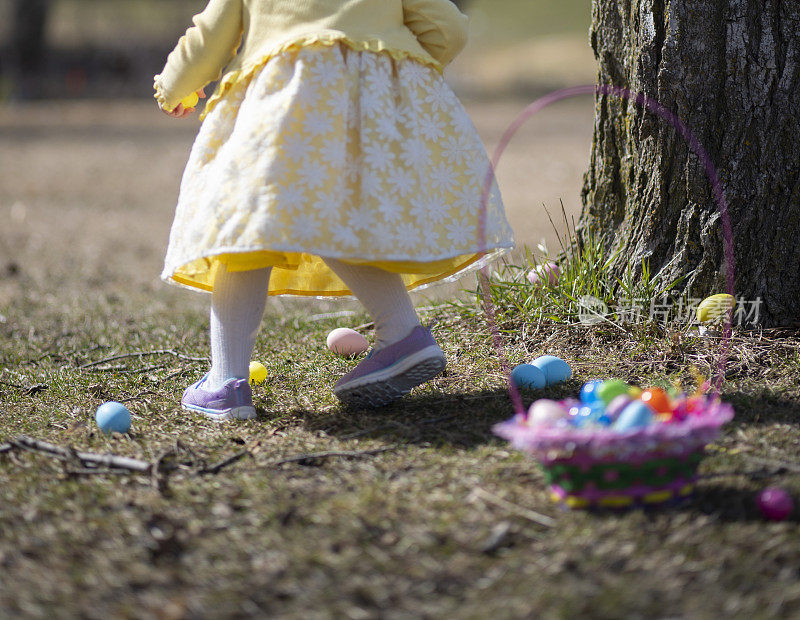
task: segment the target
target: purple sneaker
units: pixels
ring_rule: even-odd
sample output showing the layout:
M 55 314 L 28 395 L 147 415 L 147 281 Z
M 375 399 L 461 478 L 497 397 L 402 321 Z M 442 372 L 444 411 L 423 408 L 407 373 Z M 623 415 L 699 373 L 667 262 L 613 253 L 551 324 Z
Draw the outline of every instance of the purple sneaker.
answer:
M 344 402 L 359 405 L 383 406 L 410 392 L 412 388 L 428 381 L 443 371 L 446 364 L 445 356 L 433 337 L 428 327 L 416 326 L 407 337 L 378 351 L 373 351 L 350 372 L 343 376 L 335 385 L 334 392 L 337 397 Z
M 197 382 L 186 389 L 181 400 L 182 409 L 201 413 L 210 418 L 219 421 L 235 419 L 250 419 L 255 417 L 256 413 L 252 401 L 252 392 L 247 379 L 230 379 L 219 389 L 215 391 L 206 390 L 202 386 L 209 375 L 205 375 Z

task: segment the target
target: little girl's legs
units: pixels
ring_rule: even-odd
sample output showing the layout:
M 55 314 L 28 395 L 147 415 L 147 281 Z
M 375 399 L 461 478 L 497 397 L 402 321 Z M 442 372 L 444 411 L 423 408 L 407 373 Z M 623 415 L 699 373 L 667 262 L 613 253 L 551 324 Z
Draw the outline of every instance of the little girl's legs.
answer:
M 345 283 L 365 307 L 375 322 L 375 345 L 370 355 L 337 382 L 334 392 L 340 400 L 357 405 L 381 406 L 389 403 L 410 392 L 412 388 L 428 381 L 437 375 L 445 368 L 446 362 L 444 355 L 428 328 L 422 327 L 400 276 L 371 266 L 351 265 L 335 259 L 325 258 L 325 262 Z
M 322 258 L 326 264 L 348 287 L 360 301 L 374 321 L 375 327 L 375 347 L 376 351 L 401 340 L 420 324 L 419 320 L 407 291 L 399 274 L 393 273 L 371 266 L 349 264 L 333 258 Z
M 249 379 L 249 365 L 257 333 L 264 313 L 271 268 L 230 272 L 222 264 L 215 277 L 210 318 L 210 330 L 212 366 L 206 382 L 208 390 L 217 390 L 230 378 Z
M 252 400 L 252 393 L 249 383 L 249 364 L 259 326 L 264 312 L 271 268 L 239 272 L 229 272 L 223 264 L 215 275 L 210 320 L 212 367 L 209 373 L 184 391 L 181 404 L 184 409 L 202 414 L 217 421 L 254 418 L 256 413 Z

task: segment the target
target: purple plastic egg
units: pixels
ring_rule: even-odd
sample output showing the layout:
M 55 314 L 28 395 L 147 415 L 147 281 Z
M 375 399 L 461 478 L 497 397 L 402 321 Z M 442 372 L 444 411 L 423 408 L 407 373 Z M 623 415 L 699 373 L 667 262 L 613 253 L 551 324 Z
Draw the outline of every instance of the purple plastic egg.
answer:
M 609 417 L 613 422 L 619 415 L 632 400 L 628 395 L 618 395 L 610 401 L 605 410 L 605 415 Z
M 551 285 L 555 285 L 557 283 L 560 273 L 560 269 L 558 265 L 552 262 L 547 262 L 534 268 L 527 273 L 527 278 L 531 284 L 538 287 L 547 282 Z
M 758 496 L 758 505 L 763 515 L 768 519 L 774 521 L 783 521 L 794 511 L 794 504 L 791 496 L 782 487 L 766 487 Z

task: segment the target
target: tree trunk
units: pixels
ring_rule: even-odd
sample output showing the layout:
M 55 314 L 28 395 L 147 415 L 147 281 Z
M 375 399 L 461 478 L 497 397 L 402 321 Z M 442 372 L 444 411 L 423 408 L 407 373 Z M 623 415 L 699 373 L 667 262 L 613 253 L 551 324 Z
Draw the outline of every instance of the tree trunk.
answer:
M 800 316 L 800 56 L 800 3 L 794 0 L 593 0 L 592 46 L 599 64 L 599 82 L 644 94 L 674 113 L 700 141 L 717 170 L 728 204 L 733 233 L 736 297 L 752 302 L 762 299 L 758 323 L 765 325 L 796 325 Z M 675 128 L 634 101 L 598 93 L 590 168 L 585 178 L 581 230 L 591 227 L 606 237 L 607 246 L 622 250 L 615 268 L 619 274 L 631 260 L 638 271 L 647 259 L 652 274 L 665 266 L 668 277 L 687 276 L 681 287 L 695 297 L 726 291 L 722 219 L 703 163 Z

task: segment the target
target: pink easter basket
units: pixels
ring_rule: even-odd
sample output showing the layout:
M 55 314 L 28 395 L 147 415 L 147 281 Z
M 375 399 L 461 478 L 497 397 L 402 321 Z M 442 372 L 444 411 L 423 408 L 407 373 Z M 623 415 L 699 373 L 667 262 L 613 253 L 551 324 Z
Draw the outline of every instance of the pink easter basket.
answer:
M 587 429 L 571 427 L 529 426 L 522 414 L 494 426 L 494 432 L 509 441 L 513 447 L 533 455 L 543 467 L 553 500 L 574 509 L 594 508 L 619 509 L 645 505 L 657 505 L 686 498 L 693 492 L 697 477 L 697 468 L 704 455 L 705 446 L 717 438 L 721 426 L 733 418 L 733 407 L 717 400 L 709 400 L 702 410 L 677 423 L 660 423 L 624 432 L 618 432 L 609 428 Z

